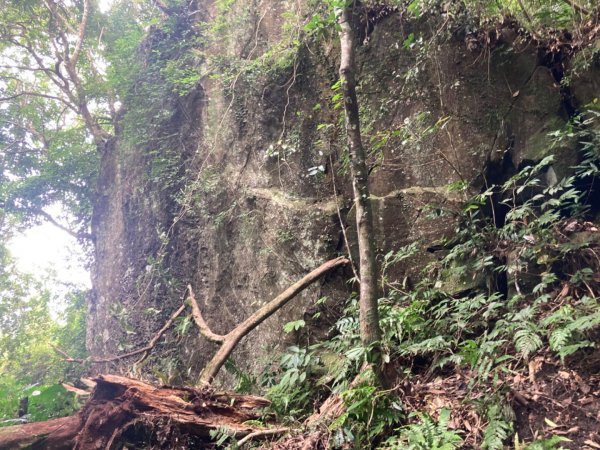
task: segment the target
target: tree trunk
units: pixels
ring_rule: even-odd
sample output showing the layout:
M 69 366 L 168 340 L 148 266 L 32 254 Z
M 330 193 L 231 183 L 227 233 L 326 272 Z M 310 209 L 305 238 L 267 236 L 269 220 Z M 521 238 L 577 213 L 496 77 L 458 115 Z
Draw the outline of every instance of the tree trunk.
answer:
M 341 61 L 339 71 L 343 93 L 346 118 L 345 122 L 349 149 L 351 173 L 356 213 L 357 234 L 358 238 L 360 287 L 359 313 L 361 337 L 363 345 L 367 347 L 375 345 L 381 338 L 377 302 L 379 297 L 378 280 L 378 270 L 375 255 L 375 244 L 373 218 L 368 181 L 368 171 L 366 163 L 366 157 L 361 137 L 359 111 L 356 93 L 355 57 L 356 35 L 353 23 L 353 12 L 354 8 L 351 4 L 338 12 L 338 20 L 340 27 Z

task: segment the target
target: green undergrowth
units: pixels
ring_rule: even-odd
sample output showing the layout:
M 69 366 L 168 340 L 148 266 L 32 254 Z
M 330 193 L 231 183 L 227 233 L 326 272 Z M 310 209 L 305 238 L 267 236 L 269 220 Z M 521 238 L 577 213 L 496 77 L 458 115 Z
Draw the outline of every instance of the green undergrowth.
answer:
M 25 420 L 29 422 L 43 421 L 70 415 L 77 411 L 81 405 L 74 393 L 66 390 L 61 384 L 45 385 L 36 384 L 25 386 L 21 385 L 19 381 L 11 378 L 4 378 L 0 383 L 0 427 L 18 424 Z M 25 398 L 27 399 L 27 413 L 23 418 L 16 419 L 16 414 L 19 409 L 20 400 Z
M 40 421 L 70 415 L 80 406 L 73 393 L 66 390 L 61 383 L 77 384 L 86 369 L 85 364 L 73 364 L 66 361 L 54 348 L 58 347 L 76 359 L 87 357 L 85 346 L 86 337 L 85 324 L 85 292 L 74 290 L 65 293 L 63 299 L 52 295 L 47 288 L 52 279 L 40 280 L 18 271 L 7 251 L 0 246 L 0 427 L 18 423 Z M 66 290 L 70 286 L 61 286 Z
M 327 340 L 310 345 L 290 347 L 258 380 L 244 379 L 246 388 L 256 381 L 272 401 L 266 419 L 300 424 L 330 394 L 339 393 L 347 406 L 343 414 L 329 425 L 331 448 L 432 449 L 479 448 L 560 449 L 566 438 L 541 431 L 525 441 L 517 433 L 512 384 L 517 377 L 527 377 L 529 362 L 542 355 L 566 366 L 592 352 L 598 343 L 600 278 L 600 233 L 592 220 L 600 143 L 599 112 L 593 108 L 570 123 L 568 129 L 553 136 L 557 140 L 577 138 L 582 161 L 567 178 L 557 182 L 546 176 L 552 169 L 552 156 L 527 166 L 498 186 L 491 186 L 465 203 L 460 211 L 445 211 L 457 224 L 455 235 L 440 242 L 432 260 L 423 270 L 422 277 L 410 291 L 386 275 L 394 265 L 411 260 L 424 246 L 416 242 L 384 256 L 382 282 L 386 293 L 379 303 L 383 332 L 383 372 L 391 387 L 383 390 L 368 371 L 355 380 L 370 351 L 360 345 L 357 298 L 351 297 Z M 419 393 L 419 387 L 437 384 L 441 387 L 432 398 Z M 287 324 L 288 333 L 304 326 L 304 320 Z

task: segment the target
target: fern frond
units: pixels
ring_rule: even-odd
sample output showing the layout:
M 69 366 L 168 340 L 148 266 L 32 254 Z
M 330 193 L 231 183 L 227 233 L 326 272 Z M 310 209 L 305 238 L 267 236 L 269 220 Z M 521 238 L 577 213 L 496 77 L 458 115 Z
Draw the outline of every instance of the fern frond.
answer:
M 528 358 L 531 354 L 535 352 L 541 348 L 543 344 L 540 336 L 533 330 L 528 328 L 518 330 L 515 334 L 514 339 L 515 346 L 518 352 L 522 354 L 524 358 Z
M 490 419 L 490 421 L 484 432 L 484 436 L 481 449 L 500 450 L 504 449 L 504 443 L 509 437 L 512 432 L 512 425 L 497 416 Z

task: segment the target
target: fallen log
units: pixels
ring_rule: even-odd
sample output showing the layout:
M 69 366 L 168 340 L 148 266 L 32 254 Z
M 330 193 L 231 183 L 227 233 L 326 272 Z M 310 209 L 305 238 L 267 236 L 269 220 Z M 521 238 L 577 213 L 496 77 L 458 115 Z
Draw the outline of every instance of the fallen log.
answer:
M 70 416 L 61 418 L 49 420 L 44 422 L 37 422 L 0 428 L 0 449 L 4 450 L 25 448 L 55 450 L 69 449 L 73 448 L 75 436 L 79 426 L 79 420 L 77 416 Z
M 138 380 L 112 375 L 101 375 L 94 379 L 97 384 L 88 401 L 77 414 L 69 417 L 22 425 L 0 428 L 0 450 L 24 448 L 55 450 L 77 449 L 82 450 L 122 448 L 126 443 L 142 444 L 147 448 L 172 448 L 173 443 L 183 444 L 187 441 L 201 447 L 211 441 L 210 431 L 221 430 L 238 439 L 256 432 L 257 437 L 263 429 L 244 422 L 260 417 L 258 409 L 269 404 L 268 400 L 256 396 L 219 393 L 209 388 L 172 387 L 168 386 L 156 387 Z
M 0 428 L 0 450 L 23 448 L 56 450 L 69 449 L 102 449 L 123 448 L 124 443 L 132 442 L 136 447 L 142 445 L 146 448 L 173 448 L 173 442 L 185 446 L 185 441 L 197 448 L 204 448 L 211 440 L 210 431 L 218 431 L 240 440 L 240 445 L 256 439 L 282 434 L 290 430 L 286 428 L 267 429 L 249 425 L 245 422 L 259 417 L 257 409 L 268 405 L 269 401 L 260 397 L 229 394 L 217 394 L 210 388 L 210 384 L 239 341 L 308 286 L 331 270 L 349 262 L 346 258 L 340 257 L 326 262 L 289 287 L 225 335 L 213 333 L 204 319 L 191 287 L 188 285 L 193 316 L 202 334 L 211 341 L 221 343 L 221 347 L 204 369 L 200 378 L 201 388 L 163 386 L 159 388 L 140 381 L 114 375 L 102 375 L 92 380 L 86 380 L 86 385 L 95 387 L 85 406 L 74 416 L 59 419 L 4 428 Z M 140 363 L 153 348 L 173 322 L 185 308 L 185 302 L 169 319 L 146 347 L 124 354 L 102 358 L 82 359 L 73 358 L 57 346 L 53 348 L 69 362 L 84 363 L 90 361 L 94 363 L 115 361 L 143 353 Z M 72 391 L 80 391 L 74 387 L 65 386 Z

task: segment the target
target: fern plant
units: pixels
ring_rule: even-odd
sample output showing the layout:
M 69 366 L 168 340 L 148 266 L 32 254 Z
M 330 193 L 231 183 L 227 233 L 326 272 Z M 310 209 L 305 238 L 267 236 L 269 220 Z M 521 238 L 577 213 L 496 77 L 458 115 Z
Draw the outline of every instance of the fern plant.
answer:
M 451 414 L 448 409 L 442 409 L 439 413 L 439 417 L 437 421 L 427 414 L 412 414 L 420 420 L 416 423 L 408 425 L 397 430 L 399 434 L 388 439 L 379 449 L 384 450 L 452 450 L 460 447 L 463 441 L 458 431 L 450 430 L 448 426 Z
M 414 255 L 418 247 L 415 243 L 384 255 L 380 282 L 386 296 L 379 301 L 383 362 L 389 363 L 409 384 L 413 378 L 443 374 L 453 370 L 468 374 L 467 393 L 464 406 L 476 409 L 487 425 L 474 446 L 484 449 L 501 449 L 512 440 L 515 415 L 506 400 L 508 392 L 504 381 L 508 374 L 526 370 L 528 360 L 543 352 L 552 352 L 562 360 L 595 345 L 594 334 L 600 323 L 600 277 L 600 241 L 597 228 L 587 221 L 590 195 L 599 172 L 600 131 L 573 123 L 570 130 L 582 144 L 582 162 L 563 180 L 547 183 L 545 177 L 554 161 L 551 156 L 524 168 L 500 186 L 491 186 L 469 200 L 457 214 L 456 234 L 438 243 L 441 255 L 424 269 L 421 280 L 410 290 L 405 283 L 388 279 L 393 267 Z M 461 446 L 461 433 L 448 428 L 450 411 L 442 410 L 437 421 L 423 412 L 407 418 L 399 399 L 369 383 L 348 386 L 358 372 L 369 351 L 360 345 L 357 303 L 354 297 L 349 299 L 343 315 L 331 331 L 332 338 L 303 349 L 294 349 L 296 356 L 283 360 L 269 384 L 276 408 L 282 413 L 300 418 L 319 396 L 304 396 L 306 390 L 316 387 L 324 392 L 340 392 L 346 404 L 346 411 L 333 426 L 333 445 L 366 448 L 381 442 L 398 423 L 416 417 L 418 421 L 396 429 L 395 436 L 378 445 L 383 449 L 452 449 Z M 528 449 L 554 449 L 560 443 L 556 438 L 527 444 Z M 591 114 L 580 120 L 600 120 L 600 114 Z
M 514 419 L 514 414 L 509 405 L 502 403 L 496 398 L 486 400 L 489 405 L 486 412 L 488 423 L 484 431 L 483 439 L 481 445 L 481 449 L 500 450 L 504 449 L 504 444 L 512 434 L 513 427 L 512 423 Z

